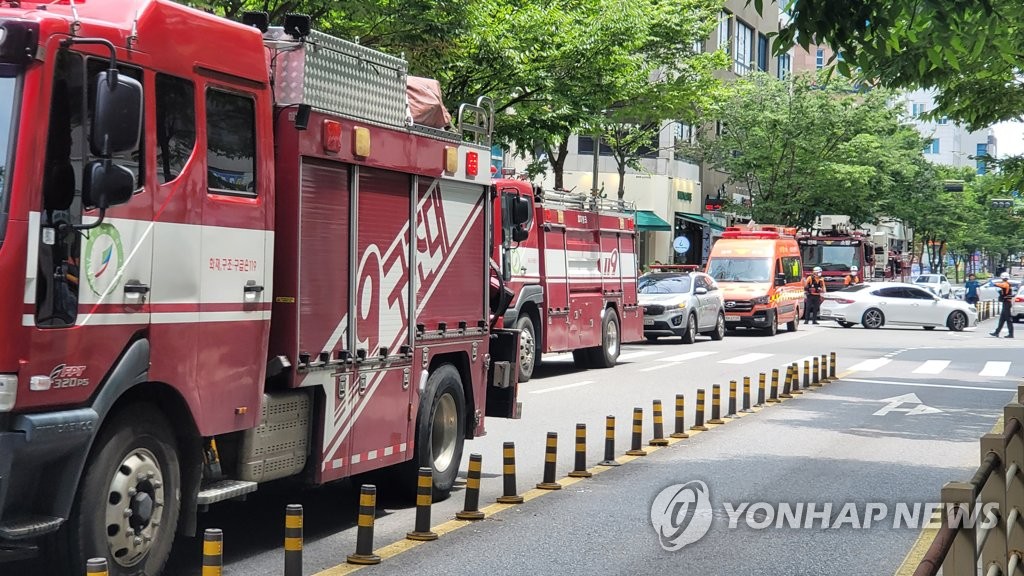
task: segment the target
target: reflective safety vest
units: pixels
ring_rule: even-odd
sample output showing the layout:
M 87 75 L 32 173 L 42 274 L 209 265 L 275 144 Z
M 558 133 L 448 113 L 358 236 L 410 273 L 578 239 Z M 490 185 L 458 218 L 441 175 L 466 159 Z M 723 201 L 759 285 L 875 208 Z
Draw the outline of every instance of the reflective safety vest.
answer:
M 847 275 L 844 279 L 844 285 L 848 286 L 853 284 L 857 284 L 861 283 L 859 276 L 855 275 Z
M 999 287 L 1001 292 L 1000 298 L 1004 300 L 1010 300 L 1012 296 L 1012 288 L 1008 281 L 1004 281 L 996 282 L 995 286 Z
M 824 291 L 825 285 L 823 280 L 815 276 L 810 276 L 807 281 L 806 289 L 809 294 L 814 295 L 820 295 Z

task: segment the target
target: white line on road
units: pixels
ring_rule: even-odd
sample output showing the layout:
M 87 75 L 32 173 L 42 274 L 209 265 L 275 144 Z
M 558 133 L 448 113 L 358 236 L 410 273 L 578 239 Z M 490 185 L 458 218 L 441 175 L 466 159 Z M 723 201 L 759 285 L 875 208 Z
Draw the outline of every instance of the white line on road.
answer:
M 641 372 L 648 372 L 662 369 L 669 368 L 680 365 L 680 363 L 678 362 L 663 363 L 665 364 L 656 365 L 651 367 L 645 368 L 638 370 Z
M 553 387 L 545 389 L 539 390 L 530 391 L 531 394 L 542 394 L 550 392 L 584 386 L 592 383 L 595 381 L 582 381 L 576 383 Z
M 991 387 L 984 387 L 932 384 L 920 383 L 902 382 L 881 380 L 844 378 L 842 381 L 872 384 L 893 385 L 900 386 L 956 389 L 983 391 L 1016 392 L 1016 387 L 999 388 Z
M 697 352 L 690 352 L 658 359 L 665 362 L 680 362 L 712 355 L 718 353 L 714 351 L 701 351 Z
M 940 374 L 951 362 L 947 360 L 928 360 L 913 371 L 913 373 L 922 374 Z
M 641 350 L 639 351 L 631 352 L 619 355 L 618 361 L 628 360 L 632 360 L 648 356 L 664 353 L 660 350 Z
M 750 353 L 736 357 L 719 361 L 719 363 L 728 364 L 745 364 L 771 357 L 774 354 L 764 353 Z
M 885 358 L 877 358 L 875 359 L 865 360 L 853 366 L 848 370 L 852 371 L 873 371 L 886 365 L 891 362 L 891 359 Z
M 1011 362 L 990 361 L 985 364 L 983 369 L 978 376 L 1002 377 L 1006 376 L 1011 366 Z

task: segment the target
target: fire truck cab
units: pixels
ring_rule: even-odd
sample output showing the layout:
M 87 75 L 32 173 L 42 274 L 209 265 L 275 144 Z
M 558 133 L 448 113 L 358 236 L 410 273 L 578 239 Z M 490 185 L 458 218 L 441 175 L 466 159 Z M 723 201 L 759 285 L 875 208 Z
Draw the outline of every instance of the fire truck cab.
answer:
M 855 265 L 858 269 L 857 273 L 861 281 L 872 280 L 876 272 L 875 263 L 876 256 L 874 246 L 869 236 L 862 232 L 834 228 L 827 230 L 818 229 L 798 234 L 797 239 L 805 268 L 804 272 L 805 276 L 812 274 L 815 267 L 821 267 L 827 290 L 834 291 L 844 288 L 844 280 Z
M 533 218 L 526 234 L 513 239 L 516 243 L 504 265 L 511 278 L 509 285 L 515 296 L 503 319 L 505 326 L 520 329 L 520 381 L 529 380 L 544 354 L 571 351 L 576 365 L 582 367 L 608 368 L 615 365 L 623 343 L 643 339 L 643 320 L 636 289 L 635 227 L 632 206 L 628 203 L 597 199 L 585 195 L 543 190 L 525 181 L 512 179 L 499 179 L 494 182 L 496 215 L 507 214 L 511 205 L 523 204 Z

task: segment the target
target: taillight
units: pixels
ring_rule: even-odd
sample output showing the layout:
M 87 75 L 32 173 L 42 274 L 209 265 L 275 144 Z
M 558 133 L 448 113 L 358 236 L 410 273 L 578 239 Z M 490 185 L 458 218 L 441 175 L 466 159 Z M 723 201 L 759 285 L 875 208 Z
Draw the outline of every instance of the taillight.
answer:
M 845 299 L 836 297 L 830 297 L 829 300 L 842 304 L 851 304 L 855 302 L 854 300 Z
M 1018 302 L 1019 303 L 1024 302 L 1024 297 L 1020 296 L 1018 296 L 1014 298 L 1014 302 Z

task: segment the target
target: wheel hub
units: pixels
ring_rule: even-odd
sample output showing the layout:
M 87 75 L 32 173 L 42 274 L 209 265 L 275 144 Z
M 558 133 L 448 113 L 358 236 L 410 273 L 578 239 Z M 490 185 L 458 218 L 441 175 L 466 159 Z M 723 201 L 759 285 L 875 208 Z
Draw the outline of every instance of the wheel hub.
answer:
M 608 322 L 605 340 L 605 346 L 610 356 L 614 358 L 618 352 L 618 335 L 617 324 L 614 322 Z
M 524 372 L 531 373 L 534 361 L 535 349 L 535 341 L 532 333 L 527 330 L 522 330 L 520 336 L 520 362 Z
M 449 394 L 444 394 L 439 400 L 434 413 L 431 431 L 431 445 L 432 455 L 435 471 L 444 471 L 451 465 L 454 455 L 457 442 L 456 438 L 458 429 L 456 404 L 454 398 Z
M 153 453 L 146 449 L 139 447 L 128 453 L 114 471 L 109 487 L 106 501 L 105 520 L 108 547 L 115 562 L 124 567 L 134 566 L 146 557 L 160 533 L 160 510 L 164 507 L 163 476 L 159 463 Z

